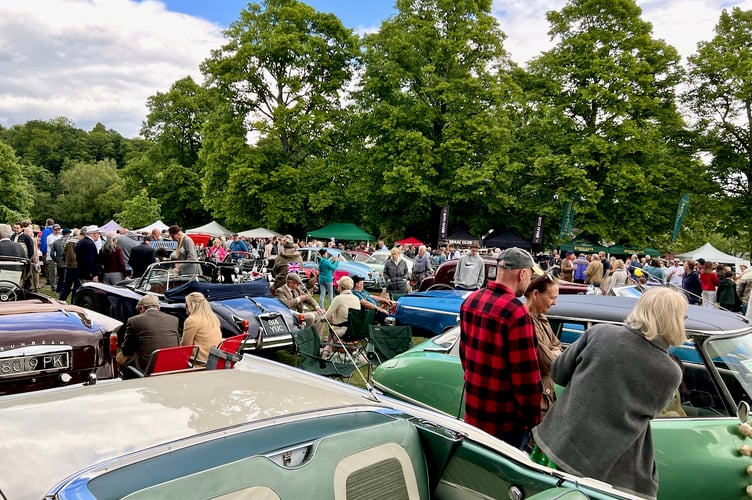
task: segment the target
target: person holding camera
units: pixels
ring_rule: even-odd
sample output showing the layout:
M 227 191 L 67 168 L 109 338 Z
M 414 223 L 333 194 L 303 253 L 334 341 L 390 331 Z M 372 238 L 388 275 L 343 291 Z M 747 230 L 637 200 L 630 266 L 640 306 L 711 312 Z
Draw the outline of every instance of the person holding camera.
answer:
M 318 279 L 320 296 L 319 299 L 319 304 L 322 309 L 325 309 L 325 300 L 328 294 L 330 304 L 334 297 L 333 280 L 335 271 L 338 267 L 340 258 L 329 253 L 325 247 L 319 250 L 320 261 L 319 259 L 318 270 L 319 275 Z

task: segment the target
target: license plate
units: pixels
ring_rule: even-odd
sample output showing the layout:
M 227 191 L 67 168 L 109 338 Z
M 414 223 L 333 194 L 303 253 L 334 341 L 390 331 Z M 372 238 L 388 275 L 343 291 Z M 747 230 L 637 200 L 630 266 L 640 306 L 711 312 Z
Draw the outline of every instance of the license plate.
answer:
M 274 317 L 258 317 L 265 331 L 266 335 L 278 335 L 291 332 L 290 331 L 282 316 L 278 316 Z
M 5 358 L 0 358 L 0 377 L 7 376 L 13 376 L 50 370 L 62 370 L 70 368 L 70 352 L 58 352 L 53 353 Z

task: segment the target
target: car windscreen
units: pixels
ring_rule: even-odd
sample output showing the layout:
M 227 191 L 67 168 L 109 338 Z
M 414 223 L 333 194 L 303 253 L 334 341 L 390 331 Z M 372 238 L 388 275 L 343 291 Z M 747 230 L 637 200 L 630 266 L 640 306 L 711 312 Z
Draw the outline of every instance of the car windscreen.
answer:
M 717 370 L 723 383 L 729 392 L 735 405 L 744 400 L 751 404 L 752 384 L 752 329 L 744 334 L 738 336 L 710 339 L 705 345 L 706 352 Z
M 16 261 L 2 261 L 0 264 L 0 281 L 9 281 L 17 285 L 21 285 L 24 267 L 24 263 Z

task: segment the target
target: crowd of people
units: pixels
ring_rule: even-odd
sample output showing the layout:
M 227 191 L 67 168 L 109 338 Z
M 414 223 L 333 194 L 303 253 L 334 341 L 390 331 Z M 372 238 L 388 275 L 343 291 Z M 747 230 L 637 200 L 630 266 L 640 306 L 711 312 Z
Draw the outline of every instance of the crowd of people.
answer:
M 636 494 L 655 498 L 658 485 L 649 421 L 671 403 L 681 381 L 681 370 L 668 354 L 668 347 L 680 345 L 685 341 L 684 324 L 689 302 L 682 291 L 669 287 L 651 287 L 644 292 L 623 326 L 602 324 L 588 329 L 578 341 L 564 351 L 544 315 L 557 300 L 559 281 L 548 272 L 536 276 L 533 257 L 523 249 L 512 248 L 500 253 L 496 279 L 467 297 L 460 309 L 460 356 L 465 376 L 465 420 L 517 448 L 530 451 L 535 461 L 578 475 L 599 479 Z M 587 279 L 601 286 L 603 279 L 601 259 L 596 259 Z M 554 383 L 566 387 L 558 401 L 553 390 Z

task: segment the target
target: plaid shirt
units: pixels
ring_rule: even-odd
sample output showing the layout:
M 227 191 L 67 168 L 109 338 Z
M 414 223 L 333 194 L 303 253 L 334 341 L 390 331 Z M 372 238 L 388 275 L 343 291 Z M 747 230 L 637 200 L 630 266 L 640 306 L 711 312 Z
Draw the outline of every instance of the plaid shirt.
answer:
M 495 282 L 489 282 L 487 287 L 474 292 L 462 303 L 460 314 L 461 337 L 460 342 L 460 356 L 465 374 L 466 395 L 465 406 L 465 421 L 493 435 L 531 429 L 540 422 L 542 389 L 536 350 L 535 333 L 527 308 L 508 288 Z

